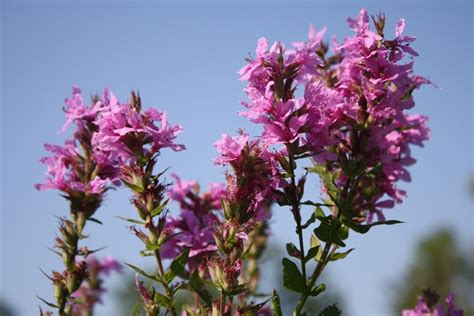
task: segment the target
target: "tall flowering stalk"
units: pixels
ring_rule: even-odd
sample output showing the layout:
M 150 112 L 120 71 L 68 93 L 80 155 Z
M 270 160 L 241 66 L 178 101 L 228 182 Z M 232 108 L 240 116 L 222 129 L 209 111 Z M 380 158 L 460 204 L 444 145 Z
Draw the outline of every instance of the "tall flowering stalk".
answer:
M 113 96 L 107 108 L 96 121 L 99 129 L 92 140 L 95 147 L 108 153 L 108 159 L 112 160 L 117 159 L 121 161 L 120 179 L 131 191 L 133 195 L 131 200 L 136 209 L 139 220 L 125 219 L 143 228 L 132 226 L 132 232 L 146 245 L 142 255 L 155 257 L 157 266 L 157 274 L 150 275 L 139 268 L 129 264 L 137 273 L 161 284 L 164 290 L 164 295 L 158 292 L 152 287 L 149 291 L 137 277 L 137 287 L 142 298 L 147 315 L 157 315 L 162 307 L 173 315 L 178 315 L 173 298 L 180 287 L 172 281 L 181 273 L 188 258 L 189 250 L 186 250 L 172 262 L 168 270 L 164 268 L 160 247 L 170 238 L 171 230 L 166 227 L 166 216 L 165 212 L 168 201 L 166 197 L 166 185 L 161 178 L 161 174 L 155 174 L 154 171 L 158 156 L 163 148 L 170 148 L 177 152 L 184 149 L 183 145 L 175 144 L 174 140 L 181 130 L 181 126 L 168 125 L 166 114 L 152 108 L 142 111 L 141 97 L 132 91 L 130 103 L 122 104 Z
M 406 168 L 415 162 L 410 153 L 410 145 L 421 145 L 430 137 L 424 116 L 406 112 L 414 106 L 412 92 L 430 81 L 413 73 L 413 61 L 404 59 L 405 54 L 418 56 L 410 46 L 415 38 L 402 35 L 406 23 L 402 18 L 397 24 L 394 40 L 385 39 L 385 16 L 374 17 L 375 32 L 371 31 L 367 11 L 362 9 L 357 19 L 348 18 L 348 24 L 356 33 L 341 44 L 333 43 L 334 56 L 327 56 L 329 46 L 322 41 L 325 29 L 317 33 L 311 26 L 308 41 L 294 44 L 294 49 L 288 50 L 280 41 L 269 47 L 265 37 L 258 41 L 256 55 L 240 72 L 242 80 L 248 81 L 245 91 L 250 100 L 243 105 L 249 110 L 240 114 L 263 126 L 262 143 L 277 148 L 275 158 L 284 172 L 276 194 L 279 205 L 289 205 L 294 218 L 299 245 L 287 244 L 288 254 L 300 261 L 300 269 L 288 258 L 283 259 L 285 284 L 288 288 L 302 294 L 293 314 L 300 315 L 308 298 L 324 291 L 324 284 L 315 285 L 328 262 L 345 257 L 352 249 L 337 254 L 336 249 L 344 246 L 350 229 L 364 234 L 374 225 L 399 223 L 385 220 L 382 210 L 401 202 L 406 193 L 395 186 L 399 180 L 410 181 L 410 176 Z M 303 200 L 307 173 L 318 173 L 325 197 L 321 203 Z M 311 246 L 306 253 L 303 231 L 317 221 L 320 225 L 313 230 Z M 313 163 L 299 179 L 296 174 L 298 160 L 310 157 Z M 316 210 L 303 224 L 301 212 L 303 204 L 315 206 Z M 317 265 L 313 273 L 308 273 L 305 263 L 316 257 Z M 330 215 L 324 213 L 323 207 L 328 208 Z M 375 214 L 379 222 L 372 222 Z M 295 92 L 302 87 L 302 93 Z
M 256 287 L 253 281 L 257 281 L 256 269 L 249 266 L 261 250 L 252 247 L 266 246 L 258 237 L 265 239 L 264 232 L 261 231 L 264 220 L 268 219 L 270 215 L 268 205 L 272 197 L 272 157 L 265 146 L 256 141 L 249 141 L 247 134 L 243 133 L 235 138 L 224 134 L 221 139 L 214 144 L 221 155 L 213 161 L 217 164 L 230 166 L 231 170 L 226 174 L 227 188 L 222 200 L 223 210 L 223 216 L 216 226 L 214 237 L 217 247 L 216 253 L 208 261 L 210 277 L 213 283 L 221 293 L 220 298 L 213 301 L 212 310 L 213 315 L 241 315 L 245 314 L 254 315 L 261 314 L 264 303 L 255 305 L 245 299 Z M 238 295 L 241 302 L 236 302 L 232 299 Z M 248 243 L 255 242 L 254 246 Z
M 40 160 L 47 166 L 47 177 L 45 183 L 34 185 L 39 190 L 54 189 L 59 190 L 64 198 L 69 201 L 70 207 L 69 218 L 63 217 L 59 218 L 59 229 L 60 235 L 56 240 L 53 251 L 63 258 L 64 272 L 54 271 L 50 277 L 54 285 L 54 291 L 55 303 L 46 303 L 51 307 L 58 308 L 58 315 L 88 315 L 92 313 L 93 305 L 100 299 L 86 303 L 77 299 L 77 292 L 84 288 L 84 283 L 91 279 L 93 273 L 88 256 L 95 251 L 90 250 L 85 246 L 80 246 L 79 241 L 87 237 L 83 234 L 87 221 L 101 222 L 92 217 L 100 206 L 106 192 L 117 180 L 118 169 L 116 160 L 105 159 L 108 153 L 97 149 L 92 144 L 92 139 L 98 128 L 94 122 L 96 116 L 109 104 L 109 93 L 106 89 L 101 98 L 95 96 L 89 106 L 85 105 L 79 88 L 74 86 L 72 99 L 66 100 L 65 112 L 67 120 L 61 131 L 64 132 L 71 123 L 75 123 L 76 127 L 72 139 L 65 142 L 63 146 L 46 144 L 44 148 L 52 154 Z

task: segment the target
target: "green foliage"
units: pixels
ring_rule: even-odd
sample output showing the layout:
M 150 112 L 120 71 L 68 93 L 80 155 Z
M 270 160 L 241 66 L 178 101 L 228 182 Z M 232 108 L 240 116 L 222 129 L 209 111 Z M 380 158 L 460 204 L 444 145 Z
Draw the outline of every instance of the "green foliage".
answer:
M 337 252 L 332 254 L 329 258 L 330 261 L 334 261 L 339 260 L 345 258 L 348 254 L 354 250 L 354 248 L 352 248 L 344 252 L 337 253 Z
M 318 227 L 313 231 L 316 237 L 320 239 L 321 241 L 333 243 L 341 247 L 345 247 L 345 243 L 342 240 L 344 235 L 341 229 L 341 223 L 335 219 L 332 215 L 330 215 L 321 219 L 321 223 L 319 227 Z
M 283 285 L 288 289 L 298 293 L 304 293 L 306 290 L 306 281 L 303 277 L 301 273 L 295 263 L 290 260 L 286 258 L 282 258 L 283 270 Z
M 125 264 L 131 268 L 136 272 L 141 275 L 149 279 L 154 281 L 161 282 L 157 275 L 153 275 L 146 272 L 138 267 L 135 266 L 131 264 L 125 262 Z
M 384 225 L 391 225 L 403 223 L 403 222 L 396 220 L 392 220 L 376 222 L 369 224 L 357 224 L 350 220 L 345 220 L 344 223 L 346 225 L 350 228 L 356 232 L 363 234 L 367 233 L 373 226 Z
M 131 218 L 126 218 L 119 216 L 115 216 L 116 218 L 129 222 L 136 224 L 143 225 L 145 225 L 145 222 L 140 220 L 130 219 Z
M 164 278 L 165 282 L 169 283 L 173 281 L 175 277 L 180 275 L 183 272 L 189 256 L 190 249 L 186 249 L 185 251 L 173 260 L 168 270 L 165 274 Z

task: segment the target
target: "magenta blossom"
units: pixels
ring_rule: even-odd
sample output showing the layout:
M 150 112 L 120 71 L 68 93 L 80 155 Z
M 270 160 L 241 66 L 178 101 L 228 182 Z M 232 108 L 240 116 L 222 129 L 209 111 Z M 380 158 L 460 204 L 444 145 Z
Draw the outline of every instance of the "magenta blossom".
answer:
M 397 187 L 398 181 L 411 181 L 408 167 L 416 161 L 411 155 L 412 145 L 422 146 L 430 136 L 426 116 L 407 113 L 414 106 L 413 91 L 422 85 L 431 83 L 428 79 L 413 74 L 414 61 L 402 62 L 405 53 L 413 57 L 418 55 L 410 46 L 416 38 L 404 35 L 405 22 L 402 18 L 397 24 L 394 40 L 385 39 L 383 32 L 384 18 L 381 14 L 375 22 L 376 31 L 372 31 L 367 10 L 363 9 L 357 18 L 348 18 L 348 25 L 356 33 L 335 46 L 335 55 L 319 60 L 329 49 L 322 41 L 325 29 L 317 33 L 311 26 L 308 42 L 295 43 L 296 51 L 287 51 L 282 43 L 275 43 L 269 50 L 267 41 L 263 38 L 258 41 L 256 58 L 251 60 L 240 70 L 241 80 L 248 81 L 244 90 L 250 101 L 242 103 L 248 111 L 240 113 L 251 121 L 263 125 L 262 142 L 267 146 L 284 145 L 300 156 L 311 156 L 317 164 L 330 166 L 330 170 L 340 176 L 336 181 L 341 190 L 349 179 L 348 160 L 365 167 L 370 173 L 361 177 L 359 183 L 362 189 L 355 198 L 357 213 L 354 217 L 365 218 L 370 221 L 375 214 L 383 219 L 382 209 L 390 208 L 404 199 L 405 192 Z M 230 162 L 236 155 L 218 149 L 223 155 L 219 158 L 221 163 Z M 304 51 L 311 61 L 310 67 L 297 57 L 297 53 Z M 220 141 L 220 147 L 230 148 L 231 139 Z M 296 95 L 299 86 L 303 86 L 303 95 Z M 234 148 L 242 149 L 241 145 Z
M 101 99 L 94 102 L 91 105 L 87 106 L 84 104 L 82 95 L 81 90 L 78 86 L 73 86 L 72 93 L 73 95 L 71 99 L 65 99 L 65 106 L 64 110 L 66 114 L 66 121 L 61 130 L 60 131 L 61 133 L 65 132 L 69 125 L 74 122 L 76 124 L 80 126 L 86 123 L 90 123 L 94 121 L 97 115 L 104 107 L 108 105 L 110 92 L 107 88 L 104 91 Z
M 232 137 L 226 134 L 222 134 L 222 138 L 214 143 L 214 145 L 218 151 L 221 155 L 221 156 L 213 160 L 215 164 L 222 165 L 228 164 L 229 162 L 234 161 L 238 159 L 244 147 L 248 141 L 248 134 L 243 134 L 236 137 Z
M 173 258 L 180 253 L 186 248 L 190 248 L 190 267 L 193 268 L 199 261 L 198 257 L 206 256 L 217 249 L 213 238 L 214 230 L 214 226 L 217 221 L 217 213 L 221 211 L 221 199 L 225 191 L 225 187 L 221 184 L 214 183 L 210 185 L 210 190 L 200 194 L 199 186 L 195 180 L 189 181 L 183 180 L 174 174 L 175 184 L 169 188 L 168 194 L 173 201 L 179 203 L 180 207 L 180 215 L 177 217 L 168 216 L 167 220 L 166 229 L 170 230 L 176 235 L 162 246 L 161 251 L 164 258 Z
M 93 194 L 102 194 L 112 182 L 108 177 L 103 179 L 96 175 L 91 181 L 85 182 L 80 176 L 80 171 L 83 167 L 83 162 L 74 141 L 70 140 L 71 141 L 66 141 L 64 146 L 61 146 L 46 144 L 45 149 L 51 153 L 51 156 L 42 158 L 40 161 L 47 166 L 47 176 L 46 183 L 42 184 L 34 184 L 37 190 L 56 189 L 66 193 L 79 192 Z
M 134 161 L 139 157 L 147 155 L 153 156 L 158 153 L 162 148 L 170 148 L 175 151 L 180 151 L 184 149 L 184 145 L 174 143 L 175 138 L 182 131 L 182 127 L 178 125 L 169 125 L 167 121 L 167 117 L 165 112 L 160 112 L 153 108 L 148 109 L 141 113 L 139 108 L 130 104 L 121 104 L 116 97 L 112 94 L 109 104 L 101 114 L 96 121 L 99 131 L 93 136 L 93 143 L 96 148 L 104 152 L 109 153 L 109 160 L 119 159 L 123 161 Z

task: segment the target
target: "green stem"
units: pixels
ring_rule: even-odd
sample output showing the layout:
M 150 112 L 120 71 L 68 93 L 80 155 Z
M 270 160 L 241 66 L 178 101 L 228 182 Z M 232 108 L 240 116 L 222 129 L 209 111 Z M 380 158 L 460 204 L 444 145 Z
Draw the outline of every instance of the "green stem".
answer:
M 308 284 L 307 285 L 308 289 L 312 289 L 317 281 L 322 272 L 326 266 L 329 260 L 330 255 L 336 250 L 335 246 L 331 251 L 331 246 L 333 246 L 332 242 L 327 242 L 323 250 L 320 261 L 318 263 L 314 271 Z M 309 296 L 310 290 L 302 294 L 293 314 L 295 316 L 300 316 L 303 308 Z M 342 203 L 344 198 L 346 198 L 350 188 L 358 182 L 357 180 L 353 183 L 350 177 L 344 186 L 344 187 L 342 192 L 340 196 L 340 206 Z M 339 220 L 342 215 L 342 210 L 337 210 L 336 218 Z
M 169 298 L 172 303 L 169 309 L 173 316 L 177 316 L 177 312 L 173 301 L 173 294 L 171 289 L 167 283 L 163 282 L 162 284 L 165 291 L 166 296 Z M 154 251 L 160 276 L 161 277 L 163 278 L 165 274 L 164 268 L 162 262 L 161 256 L 159 250 Z
M 330 256 L 328 256 L 332 243 L 328 242 L 329 243 L 326 243 L 322 254 L 321 259 L 318 263 L 318 264 L 314 271 L 309 283 L 308 283 L 307 287 L 311 290 L 327 264 L 328 258 Z M 302 294 L 301 297 L 293 314 L 294 316 L 298 316 L 300 315 L 305 304 L 309 296 L 309 291 L 307 292 Z
M 298 235 L 299 244 L 299 248 L 301 255 L 300 257 L 302 274 L 303 277 L 306 281 L 306 265 L 304 259 L 305 254 L 304 241 L 303 231 L 301 223 L 301 219 L 300 206 L 298 195 L 298 188 L 296 182 L 296 177 L 294 172 L 296 168 L 296 163 L 292 154 L 289 152 L 288 156 L 290 165 L 292 170 L 291 177 L 291 183 L 292 189 L 294 193 L 294 197 L 292 197 L 293 204 L 291 212 L 292 211 L 296 224 L 296 231 Z M 290 150 L 287 146 L 287 150 L 290 151 Z

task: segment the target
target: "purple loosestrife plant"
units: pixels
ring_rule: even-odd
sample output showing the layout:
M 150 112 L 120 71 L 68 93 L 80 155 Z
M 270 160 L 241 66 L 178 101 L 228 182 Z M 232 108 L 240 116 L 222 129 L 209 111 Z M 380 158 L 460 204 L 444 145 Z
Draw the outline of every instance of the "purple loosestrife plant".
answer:
M 412 92 L 430 81 L 413 73 L 413 57 L 418 55 L 410 46 L 415 38 L 402 35 L 406 22 L 402 19 L 397 23 L 394 40 L 385 39 L 385 17 L 381 14 L 373 19 L 376 31 L 371 31 L 367 11 L 362 9 L 357 19 L 348 18 L 349 27 L 356 33 L 340 44 L 333 43 L 333 55 L 328 56 L 329 46 L 322 40 L 325 29 L 317 33 L 311 26 L 308 41 L 294 44 L 293 50 L 287 49 L 283 43 L 277 42 L 270 47 L 266 38 L 259 39 L 255 58 L 240 70 L 241 79 L 248 82 L 244 90 L 250 101 L 242 103 L 247 109 L 242 115 L 263 126 L 262 143 L 276 149 L 275 158 L 284 172 L 274 193 L 279 204 L 289 206 L 294 217 L 300 245 L 287 244 L 288 254 L 300 261 L 300 268 L 288 258 L 283 259 L 285 287 L 302 295 L 293 314 L 301 315 L 307 299 L 324 291 L 324 284 L 315 285 L 323 270 L 330 261 L 344 258 L 352 249 L 338 253 L 337 248 L 343 248 L 350 230 L 364 234 L 374 225 L 399 223 L 396 221 L 386 221 L 382 211 L 401 202 L 406 193 L 395 186 L 399 180 L 411 181 L 407 167 L 415 162 L 410 153 L 411 145 L 421 145 L 431 134 L 426 126 L 427 118 L 421 115 L 407 113 L 414 105 Z M 303 200 L 307 173 L 317 173 L 321 179 L 324 196 L 322 203 Z M 297 161 L 309 157 L 313 163 L 299 179 L 296 174 Z M 316 222 L 320 223 L 313 231 L 310 248 L 306 253 L 303 231 Z M 314 206 L 316 210 L 307 221 L 303 222 L 301 211 L 304 205 Z M 317 265 L 313 273 L 308 273 L 306 263 L 315 257 Z M 373 215 L 378 217 L 379 222 L 373 222 Z
M 185 147 L 175 142 L 182 126 L 168 124 L 166 113 L 151 108 L 144 110 L 139 95 L 132 91 L 130 102 L 122 103 L 108 91 L 85 107 L 79 88 L 74 88 L 72 100 L 66 100 L 64 132 L 72 122 L 76 125 L 74 136 L 62 146 L 45 145 L 51 156 L 41 159 L 48 169 L 46 183 L 35 185 L 39 189 L 58 189 L 70 203 L 70 218 L 60 218 L 60 234 L 55 245 L 64 262 L 65 271 L 52 273 L 56 302 L 47 304 L 58 309 L 60 315 L 90 315 L 103 290 L 103 275 L 121 268 L 114 260 L 102 261 L 89 256 L 93 251 L 79 245 L 87 221 L 100 222 L 93 217 L 109 188 L 122 183 L 130 189 L 138 218 L 125 220 L 134 224 L 129 228 L 144 244 L 141 256 L 152 256 L 156 261 L 156 272 L 150 273 L 130 264 L 126 264 L 136 272 L 136 286 L 145 315 L 230 316 L 283 315 L 277 291 L 259 303 L 255 303 L 262 295 L 258 292 L 259 274 L 258 259 L 266 248 L 272 204 L 288 207 L 293 216 L 298 242 L 285 244 L 289 256 L 283 259 L 283 285 L 300 296 L 292 315 L 314 315 L 314 311 L 305 310 L 307 300 L 325 291 L 325 285 L 317 282 L 329 262 L 345 258 L 353 249 L 345 249 L 350 232 L 364 234 L 374 226 L 401 223 L 395 220 L 386 220 L 387 210 L 402 202 L 407 193 L 397 186 L 402 181 L 411 181 L 408 167 L 416 162 L 411 153 L 412 146 L 423 146 L 430 136 L 426 116 L 412 113 L 414 91 L 431 81 L 413 73 L 414 59 L 419 54 L 411 47 L 416 38 L 404 35 L 405 22 L 402 18 L 396 25 L 393 38 L 385 35 L 385 18 L 382 13 L 372 18 L 372 27 L 367 12 L 363 8 L 356 19 L 348 18 L 348 25 L 355 33 L 339 43 L 334 39 L 331 45 L 324 41 L 325 28 L 317 32 L 311 25 L 307 41 L 294 43 L 290 48 L 279 42 L 270 45 L 266 38 L 258 39 L 256 53 L 239 72 L 248 100 L 242 103 L 246 110 L 239 114 L 262 126 L 262 133 L 253 139 L 242 130 L 235 136 L 224 135 L 214 144 L 219 154 L 213 163 L 225 167 L 225 184 L 212 184 L 207 192 L 201 192 L 197 181 L 184 180 L 173 173 L 174 184 L 169 184 L 155 168 L 163 148 L 180 151 Z M 454 299 L 451 294 L 443 307 L 432 292 L 426 290 L 415 309 L 403 311 L 404 316 L 426 315 L 461 316 L 463 311 L 454 307 Z M 307 178 L 317 176 L 321 184 L 321 200 L 308 199 Z M 175 298 L 179 290 L 189 290 L 192 299 L 178 309 Z M 319 315 L 341 315 L 335 304 L 322 310 Z M 168 215 L 169 200 L 179 205 L 179 214 Z M 309 241 L 305 239 L 305 230 L 311 230 Z M 310 269 L 310 261 L 315 261 L 315 267 Z M 152 282 L 145 286 L 144 278 Z M 310 216 L 304 213 L 310 207 Z
M 182 129 L 179 125 L 168 125 L 166 113 L 160 112 L 153 108 L 142 111 L 141 97 L 132 91 L 130 103 L 120 103 L 113 95 L 108 106 L 96 120 L 99 129 L 92 139 L 93 144 L 100 150 L 108 153 L 108 160 L 121 160 L 120 179 L 131 191 L 133 195 L 131 200 L 136 209 L 139 219 L 124 219 L 135 224 L 130 228 L 143 243 L 146 249 L 140 253 L 144 256 L 154 256 L 157 264 L 157 274 L 149 274 L 134 265 L 127 264 L 139 274 L 161 284 L 164 290 L 164 295 L 156 291 L 153 286 L 149 289 L 145 288 L 137 277 L 137 288 L 144 303 L 144 309 L 148 315 L 157 315 L 162 308 L 174 315 L 178 315 L 173 298 L 176 293 L 180 288 L 180 284 L 173 284 L 174 279 L 181 274 L 188 259 L 190 250 L 186 248 L 181 254 L 174 259 L 168 270 L 165 270 L 160 249 L 171 237 L 172 229 L 166 226 L 166 208 L 168 201 L 166 197 L 166 190 L 167 184 L 162 181 L 161 174 L 154 174 L 154 168 L 162 149 L 169 148 L 175 151 L 183 150 L 184 146 L 173 142 Z
M 77 299 L 77 294 L 87 281 L 94 277 L 88 256 L 95 251 L 90 250 L 85 246 L 79 246 L 79 240 L 86 238 L 83 231 L 87 221 L 101 222 L 92 217 L 100 206 L 105 193 L 112 185 L 117 184 L 118 168 L 118 160 L 103 158 L 109 154 L 92 146 L 92 139 L 97 131 L 97 126 L 94 122 L 96 116 L 109 104 L 109 93 L 106 89 L 101 97 L 93 97 L 90 105 L 85 105 L 79 87 L 73 87 L 73 98 L 65 101 L 66 105 L 64 109 L 67 119 L 66 123 L 61 131 L 64 132 L 72 122 L 76 125 L 72 139 L 65 142 L 63 146 L 46 144 L 44 148 L 52 154 L 40 160 L 47 166 L 46 183 L 34 185 L 38 190 L 55 189 L 60 191 L 62 196 L 70 202 L 70 218 L 63 217 L 59 218 L 59 229 L 60 235 L 56 239 L 53 251 L 62 257 L 65 270 L 61 272 L 53 271 L 52 276 L 48 276 L 54 285 L 54 291 L 55 303 L 49 303 L 45 301 L 50 307 L 57 308 L 59 315 L 78 315 L 75 311 L 87 309 L 91 314 L 93 305 Z

